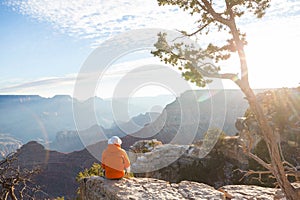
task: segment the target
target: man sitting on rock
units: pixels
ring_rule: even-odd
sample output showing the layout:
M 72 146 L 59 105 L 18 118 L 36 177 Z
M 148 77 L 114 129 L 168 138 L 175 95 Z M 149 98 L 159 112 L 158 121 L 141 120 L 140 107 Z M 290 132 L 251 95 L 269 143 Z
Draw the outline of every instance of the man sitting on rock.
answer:
M 120 138 L 116 136 L 112 136 L 108 141 L 108 145 L 107 148 L 103 151 L 102 156 L 102 167 L 105 171 L 105 178 L 110 179 L 120 179 L 125 176 L 125 171 L 128 172 L 130 171 L 130 162 L 126 152 L 121 147 L 122 142 Z

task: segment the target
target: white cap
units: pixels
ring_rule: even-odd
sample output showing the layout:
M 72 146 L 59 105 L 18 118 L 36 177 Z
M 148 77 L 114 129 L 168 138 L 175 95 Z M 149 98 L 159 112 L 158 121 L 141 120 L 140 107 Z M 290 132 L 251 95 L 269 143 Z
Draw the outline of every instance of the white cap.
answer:
M 115 136 L 111 137 L 108 141 L 108 144 L 116 144 L 121 145 L 122 144 L 122 140 L 117 136 Z

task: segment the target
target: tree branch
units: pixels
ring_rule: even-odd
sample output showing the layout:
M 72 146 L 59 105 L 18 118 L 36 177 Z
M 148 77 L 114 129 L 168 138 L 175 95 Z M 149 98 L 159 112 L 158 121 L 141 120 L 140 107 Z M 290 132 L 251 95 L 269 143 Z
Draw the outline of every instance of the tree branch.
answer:
M 256 161 L 257 162 L 265 168 L 271 172 L 273 172 L 273 170 L 272 166 L 260 158 L 256 155 L 252 153 L 251 152 L 249 146 L 248 148 L 242 139 L 241 141 L 241 145 L 243 146 L 240 146 L 245 154 L 249 157 Z
M 234 13 L 232 11 L 233 4 L 230 4 L 228 0 L 224 1 L 226 2 L 226 6 L 228 13 L 229 11 L 230 21 L 234 20 Z
M 206 70 L 201 69 L 201 67 L 209 65 L 214 66 L 213 64 L 209 63 L 205 63 L 201 65 L 194 68 L 198 71 L 204 76 L 208 78 L 215 78 L 228 79 L 233 81 L 239 84 L 240 81 L 237 74 L 229 73 L 219 74 L 221 73 L 214 73 L 214 74 L 204 71 Z M 178 59 L 181 60 L 187 61 L 187 59 L 176 54 L 172 51 L 171 51 L 167 53 L 169 53 L 175 56 L 177 56 Z
M 238 74 L 228 73 L 223 73 L 225 74 L 219 73 L 209 73 L 202 69 L 201 69 L 201 65 L 200 67 L 195 68 L 205 77 L 210 78 L 217 78 L 231 80 L 237 84 L 239 87 L 241 83 L 241 81 L 238 76 Z M 213 65 L 210 63 L 206 63 L 202 65 L 202 66 L 207 65 Z
M 40 168 L 38 167 L 29 170 L 25 168 L 20 168 L 17 164 L 18 155 L 19 154 L 15 153 L 7 156 L 4 160 L 0 162 L 0 195 L 1 193 L 0 199 L 5 199 L 9 197 L 12 199 L 17 199 L 17 196 L 23 199 L 24 196 L 28 197 L 27 199 L 33 198 L 35 191 L 38 191 L 39 187 L 32 182 L 31 178 L 36 174 L 40 172 Z
M 226 25 L 230 27 L 231 23 L 231 21 L 227 19 L 224 18 L 212 8 L 211 3 L 210 3 L 206 0 L 201 0 L 204 4 L 206 9 L 204 10 L 206 11 L 212 15 L 214 19 L 221 23 Z
M 189 34 L 185 33 L 183 33 L 181 30 L 181 34 L 182 32 L 184 35 L 189 37 L 194 35 L 200 32 L 208 26 L 211 22 L 208 23 L 202 26 L 194 32 Z
M 255 171 L 253 170 L 245 171 L 238 169 L 237 170 L 243 173 L 245 173 L 241 179 L 238 181 L 241 181 L 246 177 L 253 175 L 258 175 L 258 178 L 255 178 L 261 183 L 263 183 L 262 179 L 262 175 L 272 174 L 272 172 L 270 171 Z

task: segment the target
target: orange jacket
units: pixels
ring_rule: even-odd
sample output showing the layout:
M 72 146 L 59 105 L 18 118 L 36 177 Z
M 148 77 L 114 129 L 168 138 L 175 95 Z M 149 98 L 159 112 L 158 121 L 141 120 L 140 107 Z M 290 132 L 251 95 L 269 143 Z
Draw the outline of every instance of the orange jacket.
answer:
M 113 144 L 108 144 L 108 147 L 103 151 L 102 156 L 102 168 L 105 170 L 105 174 L 106 178 L 111 179 L 115 179 L 122 178 L 125 174 L 124 169 L 129 167 L 130 166 L 130 162 L 128 158 L 127 153 L 119 146 L 121 145 Z

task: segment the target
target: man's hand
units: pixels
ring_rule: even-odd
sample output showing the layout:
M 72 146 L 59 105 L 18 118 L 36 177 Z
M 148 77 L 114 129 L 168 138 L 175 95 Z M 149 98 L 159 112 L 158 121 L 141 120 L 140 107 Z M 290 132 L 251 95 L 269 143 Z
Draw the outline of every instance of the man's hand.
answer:
M 130 167 L 126 168 L 125 169 L 125 173 L 130 173 Z

